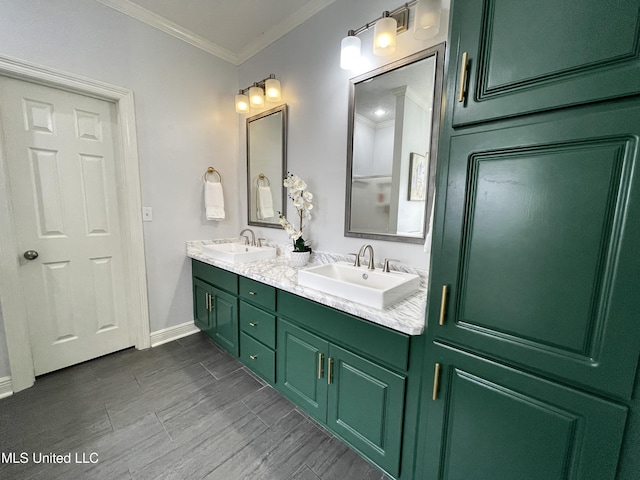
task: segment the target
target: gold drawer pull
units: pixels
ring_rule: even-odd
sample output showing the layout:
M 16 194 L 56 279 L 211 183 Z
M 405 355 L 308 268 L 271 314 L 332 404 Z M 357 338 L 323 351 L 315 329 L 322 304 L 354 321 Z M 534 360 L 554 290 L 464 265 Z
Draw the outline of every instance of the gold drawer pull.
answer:
M 250 294 L 248 295 L 257 295 L 257 292 L 251 291 L 247 292 Z
M 206 308 L 209 312 L 210 310 L 210 297 L 208 293 L 205 293 L 206 303 Z
M 318 379 L 321 379 L 323 375 L 324 371 L 323 367 L 323 363 L 324 357 L 322 353 L 318 353 Z
M 250 359 L 255 360 L 259 357 L 256 355 L 250 355 Z
M 433 391 L 432 398 L 434 401 L 437 400 L 437 397 L 439 389 L 439 383 L 441 366 L 438 362 L 435 365 L 434 377 L 433 386 Z
M 252 327 L 256 327 L 257 325 L 257 323 L 251 322 L 249 322 L 249 325 Z
M 467 72 L 468 56 L 468 52 L 463 52 L 461 67 L 460 80 L 459 89 L 458 102 L 463 102 L 465 98 L 465 91 Z
M 328 367 L 327 384 L 329 384 L 330 386 L 332 379 L 332 372 L 333 360 L 330 356 L 328 359 Z
M 443 285 L 442 291 L 441 302 L 441 306 L 439 320 L 439 325 L 443 325 L 444 323 L 446 311 L 446 307 L 448 292 L 448 287 L 447 285 Z

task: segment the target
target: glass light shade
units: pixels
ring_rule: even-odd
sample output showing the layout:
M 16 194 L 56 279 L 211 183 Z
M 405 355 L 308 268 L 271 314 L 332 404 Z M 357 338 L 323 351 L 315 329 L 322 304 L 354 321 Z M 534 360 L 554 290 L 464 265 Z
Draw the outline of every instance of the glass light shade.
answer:
M 261 87 L 254 86 L 249 89 L 249 93 L 250 105 L 252 107 L 260 107 L 264 106 L 265 99 L 264 98 L 264 93 Z
M 341 46 L 340 67 L 345 70 L 353 70 L 357 66 L 361 53 L 361 39 L 355 36 L 348 36 L 342 39 Z
M 237 94 L 235 97 L 235 108 L 237 113 L 248 113 L 249 111 L 249 99 L 247 95 L 241 94 Z
M 266 101 L 271 102 L 276 102 L 281 100 L 281 90 L 280 81 L 276 79 L 270 79 L 272 78 L 266 80 L 265 85 L 265 91 Z
M 391 17 L 383 17 L 375 23 L 374 32 L 374 40 L 373 53 L 378 56 L 385 56 L 390 55 L 395 51 L 396 45 L 396 39 L 397 21 Z
M 439 29 L 441 6 L 441 0 L 418 0 L 415 13 L 414 38 L 420 40 L 426 40 L 435 36 L 438 34 Z

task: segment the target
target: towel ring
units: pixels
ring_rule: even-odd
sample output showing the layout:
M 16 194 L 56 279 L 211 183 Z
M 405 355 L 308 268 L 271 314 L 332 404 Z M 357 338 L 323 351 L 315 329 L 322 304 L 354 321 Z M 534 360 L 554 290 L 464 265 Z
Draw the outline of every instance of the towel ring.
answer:
M 216 169 L 212 167 L 208 167 L 207 171 L 203 174 L 203 179 L 205 182 L 208 181 L 207 176 L 209 174 L 216 174 L 218 177 L 220 184 L 221 182 L 221 175 Z
M 267 186 L 271 187 L 270 186 L 270 182 L 268 178 L 264 174 L 260 173 L 256 181 L 257 186 L 260 187 L 260 181 L 263 180 L 267 182 Z

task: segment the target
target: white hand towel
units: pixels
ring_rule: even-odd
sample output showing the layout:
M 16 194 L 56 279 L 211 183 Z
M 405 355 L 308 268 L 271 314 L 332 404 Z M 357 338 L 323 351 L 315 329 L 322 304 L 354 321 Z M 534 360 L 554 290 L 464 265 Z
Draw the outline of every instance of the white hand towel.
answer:
M 272 194 L 271 190 L 269 186 L 259 186 L 257 189 L 257 197 L 256 201 L 257 205 L 257 216 L 259 220 L 263 220 L 269 218 L 274 217 L 273 203 Z
M 225 218 L 224 204 L 223 191 L 221 182 L 214 182 L 204 181 L 204 198 L 206 214 L 206 219 L 220 221 Z

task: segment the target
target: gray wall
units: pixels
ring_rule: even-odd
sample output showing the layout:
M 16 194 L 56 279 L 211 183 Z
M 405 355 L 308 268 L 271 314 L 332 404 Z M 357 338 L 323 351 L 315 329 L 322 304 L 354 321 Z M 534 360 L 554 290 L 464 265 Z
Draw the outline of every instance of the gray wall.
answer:
M 375 0 L 338 0 L 240 66 L 239 77 L 241 86 L 247 86 L 273 72 L 282 82 L 283 101 L 289 105 L 288 168 L 306 180 L 314 196 L 314 216 L 303 238 L 312 238 L 316 249 L 341 253 L 354 252 L 364 243 L 362 239 L 344 237 L 345 184 L 346 170 L 348 94 L 349 79 L 377 67 L 399 59 L 445 40 L 448 21 L 448 10 L 442 15 L 440 32 L 436 38 L 424 42 L 414 40 L 411 31 L 399 35 L 396 52 L 390 57 L 374 57 L 372 53 L 373 29 L 360 35 L 362 42 L 362 52 L 369 62 L 369 66 L 356 71 L 345 71 L 339 68 L 340 42 L 348 30 L 357 28 L 378 17 L 383 10 L 393 10 L 403 2 Z M 374 246 L 376 259 L 394 258 L 419 268 L 427 268 L 428 256 L 421 245 L 379 241 L 366 241 Z M 286 242 L 287 238 L 283 231 L 262 229 L 261 236 Z M 241 155 L 244 155 L 244 133 L 240 130 Z

